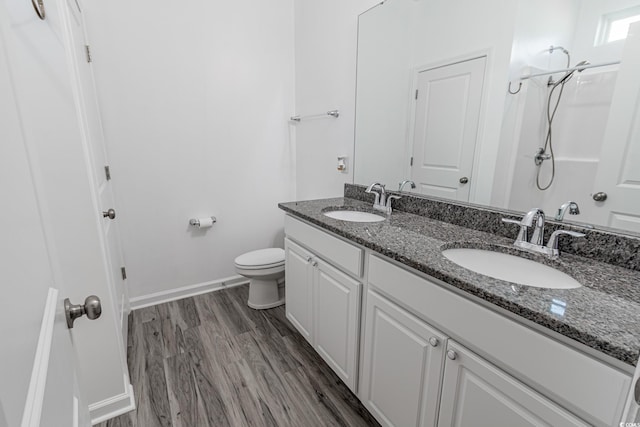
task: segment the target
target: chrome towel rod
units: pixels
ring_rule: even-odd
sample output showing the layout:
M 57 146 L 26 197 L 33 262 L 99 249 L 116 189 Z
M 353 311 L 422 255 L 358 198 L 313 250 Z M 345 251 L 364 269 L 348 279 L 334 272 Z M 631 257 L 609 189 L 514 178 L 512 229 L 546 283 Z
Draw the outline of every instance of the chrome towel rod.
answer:
M 610 62 L 595 64 L 582 65 L 574 67 L 543 72 L 521 76 L 519 80 L 524 80 L 540 76 L 548 75 L 562 72 L 581 71 L 586 69 L 599 67 L 613 65 L 617 65 L 621 63 L 621 61 L 614 61 Z
M 313 118 L 318 118 L 330 116 L 336 118 L 340 117 L 339 116 L 339 110 L 330 110 L 323 114 L 310 115 L 306 116 L 302 116 L 298 115 L 290 117 L 291 122 L 292 121 L 299 122 L 302 120 Z

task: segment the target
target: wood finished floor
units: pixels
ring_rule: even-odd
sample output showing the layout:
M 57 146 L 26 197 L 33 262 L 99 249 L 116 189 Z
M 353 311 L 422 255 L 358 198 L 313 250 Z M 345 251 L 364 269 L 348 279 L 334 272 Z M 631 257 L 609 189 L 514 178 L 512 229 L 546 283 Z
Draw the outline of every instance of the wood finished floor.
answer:
M 379 425 L 351 392 L 285 318 L 284 306 L 268 310 L 252 310 L 246 304 L 249 285 L 245 285 L 134 311 L 129 319 L 128 364 L 138 409 L 98 425 L 102 427 L 136 426 L 141 427 L 172 426 L 198 427 L 247 426 L 375 426 Z

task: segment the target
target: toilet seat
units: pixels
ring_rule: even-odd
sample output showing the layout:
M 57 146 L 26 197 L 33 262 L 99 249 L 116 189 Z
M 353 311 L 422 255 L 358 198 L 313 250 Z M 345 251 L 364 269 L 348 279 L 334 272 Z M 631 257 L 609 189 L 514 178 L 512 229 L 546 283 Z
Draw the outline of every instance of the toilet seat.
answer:
M 270 269 L 284 266 L 285 258 L 284 250 L 280 248 L 267 248 L 246 253 L 237 257 L 234 262 L 236 267 L 240 269 L 247 270 Z

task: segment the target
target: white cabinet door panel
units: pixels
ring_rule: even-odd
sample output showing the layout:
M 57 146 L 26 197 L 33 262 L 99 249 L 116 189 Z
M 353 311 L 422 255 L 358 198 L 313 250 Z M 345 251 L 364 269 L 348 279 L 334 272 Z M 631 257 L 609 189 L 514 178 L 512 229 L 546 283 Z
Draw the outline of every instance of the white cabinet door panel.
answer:
M 456 343 L 449 341 L 448 351 L 455 353 L 455 359 L 446 359 L 439 420 L 438 425 L 450 427 L 479 426 L 508 426 L 512 427 L 541 426 L 584 426 L 588 425 L 568 412 Z
M 443 360 L 446 337 L 437 331 L 373 291 L 368 291 L 367 296 L 366 323 L 363 349 L 364 353 L 360 397 L 365 405 L 382 425 L 399 427 L 412 426 L 436 426 Z M 436 339 L 435 346 L 429 343 L 429 339 Z
M 286 312 L 286 316 L 303 336 L 311 344 L 313 339 L 312 334 L 312 290 L 313 272 L 310 263 L 312 254 L 289 240 L 285 239 L 286 268 L 285 273 L 285 282 L 286 290 L 285 294 Z
M 314 336 L 315 348 L 321 356 L 352 391 L 356 391 L 356 371 L 358 352 L 358 337 L 359 329 L 361 284 L 323 261 L 317 261 L 314 284 Z

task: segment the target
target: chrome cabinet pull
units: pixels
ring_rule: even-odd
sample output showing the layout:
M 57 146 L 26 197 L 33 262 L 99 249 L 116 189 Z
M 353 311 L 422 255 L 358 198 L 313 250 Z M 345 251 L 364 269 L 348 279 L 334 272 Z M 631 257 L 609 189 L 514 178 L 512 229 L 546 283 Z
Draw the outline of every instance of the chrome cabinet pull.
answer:
M 459 180 L 460 183 L 463 184 L 467 184 L 469 182 L 469 178 L 467 177 L 461 177 Z
M 457 353 L 453 350 L 448 350 L 447 353 L 447 357 L 452 360 L 458 359 L 457 358 Z
M 430 345 L 434 347 L 437 347 L 439 344 L 439 340 L 435 337 L 431 337 L 429 340 Z

